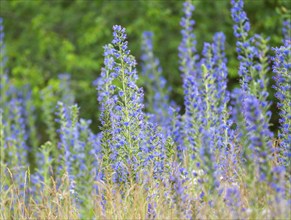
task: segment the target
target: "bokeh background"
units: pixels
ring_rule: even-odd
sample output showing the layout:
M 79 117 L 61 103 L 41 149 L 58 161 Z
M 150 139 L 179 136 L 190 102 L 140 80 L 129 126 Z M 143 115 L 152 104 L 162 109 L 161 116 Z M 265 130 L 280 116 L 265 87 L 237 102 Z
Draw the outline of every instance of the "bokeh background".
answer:
M 71 74 L 72 86 L 80 111 L 81 117 L 93 120 L 92 127 L 96 132 L 98 128 L 98 106 L 96 98 L 96 90 L 92 83 L 99 75 L 103 60 L 103 45 L 111 41 L 112 27 L 115 23 L 126 27 L 128 35 L 129 47 L 139 63 L 141 54 L 141 38 L 143 31 L 152 31 L 154 35 L 154 50 L 161 63 L 163 74 L 168 81 L 169 86 L 173 88 L 171 96 L 178 104 L 183 105 L 183 94 L 180 74 L 178 68 L 178 46 L 181 39 L 179 22 L 182 15 L 182 7 L 183 1 L 177 0 L 74 0 L 1 0 L 1 16 L 4 20 L 4 25 L 7 63 L 6 69 L 13 83 L 18 87 L 29 84 L 33 87 L 33 98 L 36 108 L 40 130 L 45 127 L 41 121 L 41 109 L 42 101 L 40 97 L 40 90 L 50 85 L 53 90 L 57 90 L 59 86 L 58 74 L 63 73 Z M 224 32 L 226 36 L 226 54 L 228 59 L 229 75 L 229 90 L 238 85 L 238 63 L 236 59 L 235 44 L 232 27 L 232 22 L 230 12 L 230 2 L 226 0 L 201 0 L 193 2 L 196 8 L 193 18 L 196 22 L 195 32 L 197 40 L 197 48 L 200 53 L 204 41 L 211 41 L 214 32 Z M 290 1 L 274 0 L 245 1 L 245 8 L 251 23 L 251 34 L 260 33 L 264 36 L 270 36 L 270 47 L 280 46 L 282 38 L 282 20 L 290 15 Z M 272 129 L 276 130 L 277 120 L 276 101 L 273 96 L 273 91 L 270 85 L 270 98 L 273 102 L 272 109 Z M 138 82 L 142 85 L 142 77 Z M 140 64 L 137 70 L 141 71 Z M 55 103 L 59 97 L 55 97 Z

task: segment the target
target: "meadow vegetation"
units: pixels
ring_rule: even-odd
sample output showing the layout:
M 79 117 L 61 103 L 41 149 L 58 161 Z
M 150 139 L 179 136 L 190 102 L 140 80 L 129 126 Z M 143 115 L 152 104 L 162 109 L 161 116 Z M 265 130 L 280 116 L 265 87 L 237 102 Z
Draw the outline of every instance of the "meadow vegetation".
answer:
M 290 219 L 291 195 L 291 169 L 290 165 L 291 147 L 291 19 L 284 19 L 281 46 L 269 48 L 269 39 L 260 34 L 250 34 L 251 24 L 245 11 L 243 0 L 231 0 L 231 12 L 234 36 L 236 40 L 236 58 L 239 65 L 237 72 L 240 78 L 240 87 L 229 91 L 227 86 L 229 71 L 225 47 L 226 39 L 223 32 L 215 33 L 211 42 L 204 42 L 202 52 L 198 52 L 196 44 L 195 25 L 192 15 L 195 8 L 190 0 L 183 3 L 183 15 L 180 21 L 181 39 L 177 63 L 181 77 L 184 102 L 182 107 L 171 98 L 172 89 L 163 74 L 161 64 L 154 52 L 153 32 L 145 31 L 142 36 L 141 74 L 137 70 L 137 61 L 129 49 L 126 29 L 119 25 L 113 25 L 112 38 L 103 48 L 103 67 L 93 84 L 97 91 L 99 122 L 80 117 L 81 108 L 77 105 L 69 74 L 59 74 L 57 90 L 48 86 L 41 89 L 38 94 L 41 101 L 41 119 L 36 116 L 32 85 L 16 86 L 10 76 L 6 64 L 7 58 L 5 51 L 3 19 L 0 20 L 1 72 L 0 95 L 0 150 L 1 156 L 0 219 Z M 270 114 L 269 87 L 274 87 L 280 120 L 278 135 L 270 130 Z M 45 129 L 47 140 L 40 138 L 37 120 L 41 120 Z M 91 123 L 100 123 L 99 132 L 91 130 Z M 139 77 L 143 79 L 140 84 Z

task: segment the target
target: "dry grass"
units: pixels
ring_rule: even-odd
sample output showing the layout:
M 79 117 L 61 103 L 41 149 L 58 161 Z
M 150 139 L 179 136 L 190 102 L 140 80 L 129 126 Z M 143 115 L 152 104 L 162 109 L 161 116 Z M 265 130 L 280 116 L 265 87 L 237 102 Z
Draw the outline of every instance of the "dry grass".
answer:
M 58 187 L 56 182 L 52 179 L 49 186 L 45 185 L 41 188 L 36 189 L 34 197 L 29 192 L 30 185 L 29 178 L 29 172 L 26 171 L 25 185 L 21 188 L 15 184 L 12 172 L 7 168 L 5 174 L 1 177 L 1 207 L 0 218 L 3 219 L 150 219 L 154 218 L 159 219 L 183 219 L 191 217 L 197 219 L 290 219 L 291 215 L 286 201 L 281 199 L 278 203 L 275 199 L 275 193 L 265 184 L 246 186 L 242 178 L 234 184 L 240 189 L 241 201 L 241 207 L 230 207 L 225 202 L 225 191 L 221 194 L 215 193 L 206 196 L 214 202 L 211 206 L 209 202 L 197 200 L 199 193 L 199 186 L 190 180 L 184 184 L 188 186 L 185 192 L 190 196 L 184 201 L 172 190 L 165 184 L 152 178 L 146 184 L 132 183 L 122 187 L 112 183 L 107 183 L 100 181 L 95 183 L 98 187 L 99 193 L 88 195 L 82 204 L 76 203 L 75 196 L 70 193 L 69 189 L 68 179 L 66 175 L 62 178 L 61 183 Z M 155 211 L 153 215 L 148 215 L 148 205 L 151 204 L 156 207 Z M 226 188 L 232 186 L 224 182 L 221 187 Z M 3 187 L 8 184 L 9 187 Z M 106 197 L 106 203 L 103 202 Z

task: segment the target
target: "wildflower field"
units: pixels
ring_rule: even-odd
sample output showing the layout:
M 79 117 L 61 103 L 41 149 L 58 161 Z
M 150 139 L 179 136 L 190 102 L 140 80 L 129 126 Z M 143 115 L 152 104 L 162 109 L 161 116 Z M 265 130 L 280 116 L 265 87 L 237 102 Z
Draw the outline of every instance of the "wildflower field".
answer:
M 77 104 L 71 85 L 70 74 L 59 74 L 57 92 L 49 86 L 41 89 L 38 95 L 41 100 L 41 118 L 37 113 L 31 85 L 17 86 L 10 77 L 6 62 L 4 29 L 2 17 L 0 21 L 1 72 L 0 95 L 0 172 L 0 219 L 291 219 L 291 169 L 290 165 L 291 149 L 291 18 L 284 19 L 280 46 L 270 48 L 269 39 L 260 34 L 250 35 L 251 24 L 245 11 L 243 0 L 231 0 L 230 12 L 233 20 L 233 32 L 236 39 L 236 53 L 239 64 L 237 71 L 240 78 L 240 86 L 230 91 L 227 87 L 229 71 L 225 48 L 226 38 L 223 32 L 214 33 L 212 42 L 204 42 L 201 55 L 196 48 L 195 23 L 192 16 L 196 9 L 191 1 L 183 2 L 183 16 L 180 21 L 181 37 L 178 53 L 179 70 L 172 70 L 180 73 L 184 98 L 183 107 L 171 99 L 171 88 L 162 72 L 161 64 L 154 52 L 153 39 L 155 33 L 146 30 L 142 35 L 142 55 L 138 64 L 129 48 L 128 35 L 125 27 L 114 24 L 111 37 L 106 45 L 95 45 L 103 48 L 104 64 L 92 85 L 97 89 L 96 96 L 99 122 L 79 117 L 82 110 Z M 268 90 L 274 88 L 279 119 L 278 133 L 270 130 L 271 104 Z M 40 138 L 37 121 L 41 121 L 48 139 Z M 90 125 L 100 123 L 99 132 L 94 131 Z M 141 66 L 142 72 L 137 72 L 137 65 Z M 141 76 L 144 83 L 138 82 Z

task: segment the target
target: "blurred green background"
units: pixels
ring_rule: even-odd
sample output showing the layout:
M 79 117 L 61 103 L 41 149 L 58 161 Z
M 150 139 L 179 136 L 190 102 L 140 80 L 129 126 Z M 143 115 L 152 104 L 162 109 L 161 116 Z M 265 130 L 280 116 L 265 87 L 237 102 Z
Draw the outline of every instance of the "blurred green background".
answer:
M 180 74 L 178 70 L 178 46 L 181 39 L 179 22 L 182 15 L 182 7 L 183 1 L 175 0 L 115 0 L 85 0 L 1 0 L 1 16 L 4 20 L 5 41 L 8 60 L 7 67 L 9 75 L 15 85 L 20 86 L 28 83 L 32 85 L 35 104 L 39 113 L 42 102 L 39 96 L 40 90 L 49 85 L 57 91 L 59 84 L 57 74 L 64 73 L 70 73 L 72 77 L 72 86 L 77 102 L 81 109 L 81 117 L 93 119 L 93 126 L 96 131 L 98 127 L 98 107 L 96 97 L 96 90 L 92 83 L 99 75 L 103 60 L 103 45 L 111 41 L 112 25 L 119 24 L 127 28 L 129 47 L 139 63 L 141 54 L 141 38 L 142 32 L 148 30 L 154 32 L 154 49 L 161 62 L 163 73 L 169 84 L 173 88 L 172 97 L 178 104 L 183 105 L 183 94 Z M 237 72 L 238 66 L 235 49 L 235 39 L 233 35 L 230 11 L 230 2 L 226 0 L 201 0 L 193 2 L 196 8 L 192 17 L 196 22 L 195 32 L 197 39 L 197 47 L 200 52 L 204 41 L 211 41 L 214 33 L 223 31 L 226 35 L 226 52 L 228 60 L 229 74 L 229 88 L 231 89 L 238 84 Z M 245 1 L 245 8 L 251 23 L 251 33 L 261 33 L 265 36 L 270 36 L 270 46 L 280 46 L 282 41 L 281 30 L 283 17 L 289 16 L 288 11 L 288 5 L 291 1 L 273 0 Z M 277 115 L 274 103 L 272 107 L 273 115 L 272 121 L 276 127 Z M 271 99 L 275 102 L 272 89 L 270 89 Z M 138 68 L 139 72 L 141 68 L 139 64 Z

